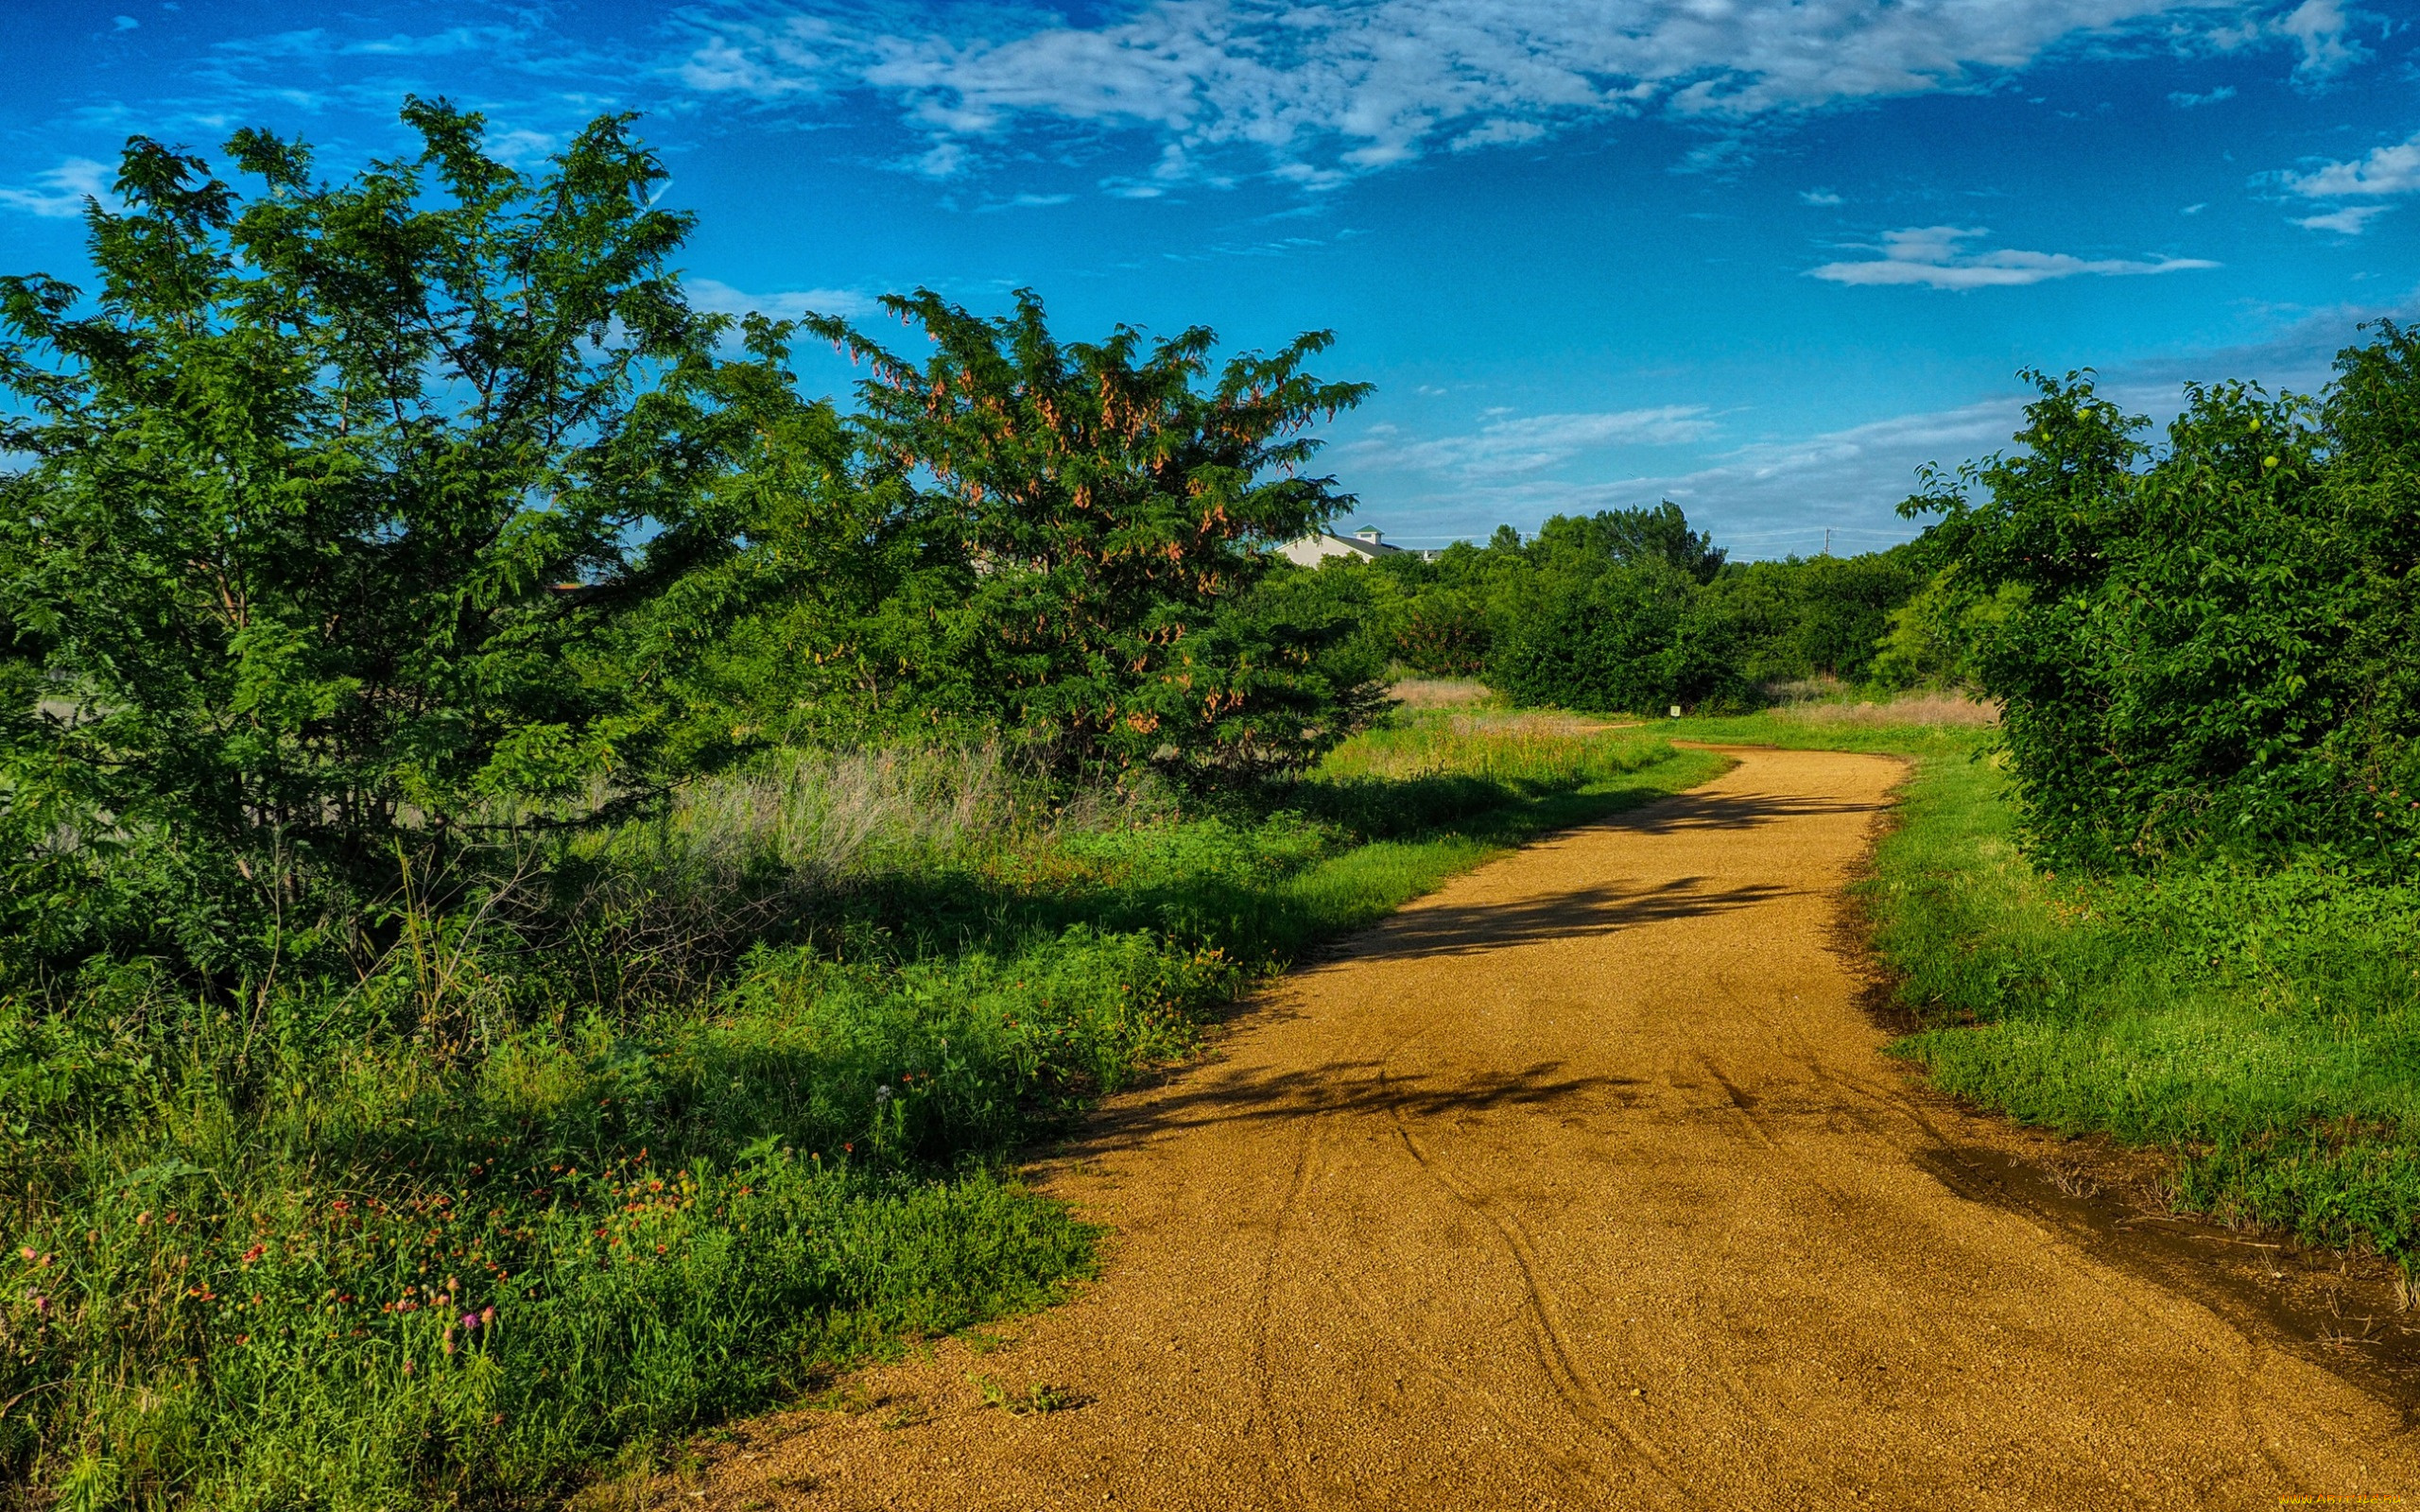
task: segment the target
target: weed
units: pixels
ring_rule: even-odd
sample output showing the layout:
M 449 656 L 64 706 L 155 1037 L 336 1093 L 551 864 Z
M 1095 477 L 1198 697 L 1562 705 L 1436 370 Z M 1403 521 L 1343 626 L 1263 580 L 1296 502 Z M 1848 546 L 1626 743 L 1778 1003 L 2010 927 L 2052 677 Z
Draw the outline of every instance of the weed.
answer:
M 187 998 L 157 973 L 130 967 L 0 1008 L 0 1475 L 71 1506 L 303 1504 L 357 1512 L 467 1501 L 627 1503 L 666 1447 L 732 1415 L 804 1399 L 868 1356 L 1046 1305 L 1092 1272 L 1093 1232 L 1003 1173 L 1015 1155 L 1117 1086 L 1189 1052 L 1213 1016 L 1315 942 L 1369 922 L 1510 843 L 1703 780 L 1720 762 L 1630 736 L 1452 721 L 1423 714 L 1248 804 L 1184 812 L 1145 787 L 1065 804 L 987 751 L 797 756 L 698 789 L 668 815 L 511 862 L 468 914 L 419 917 L 358 981 L 295 981 L 233 1006 Z M 1078 1399 L 1048 1386 L 1020 1394 L 1023 1410 L 1063 1410 Z M 899 1414 L 841 1393 L 827 1405 Z
M 987 1406 L 1016 1416 L 1034 1416 L 1073 1409 L 1089 1404 L 1092 1399 L 1068 1387 L 1051 1383 L 1037 1383 L 1020 1391 L 1011 1391 L 990 1376 L 971 1373 L 967 1378 Z

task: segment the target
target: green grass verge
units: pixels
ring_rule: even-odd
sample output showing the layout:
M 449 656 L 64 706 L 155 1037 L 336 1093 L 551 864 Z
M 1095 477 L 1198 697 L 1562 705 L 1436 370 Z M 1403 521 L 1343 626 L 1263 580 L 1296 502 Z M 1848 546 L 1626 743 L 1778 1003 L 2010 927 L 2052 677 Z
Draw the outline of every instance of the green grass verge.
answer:
M 356 983 L 300 984 L 237 1002 L 199 1003 L 136 965 L 43 998 L 0 1002 L 0 1467 L 22 1493 L 68 1505 L 360 1508 L 546 1503 L 604 1464 L 722 1418 L 792 1400 L 873 1351 L 1045 1305 L 1091 1272 L 1094 1235 L 1012 1178 L 1014 1155 L 1143 1070 L 1183 1057 L 1225 1005 L 1307 948 L 1365 924 L 1514 843 L 1703 782 L 1721 761 L 1633 736 L 1530 743 L 1517 753 L 1423 721 L 1229 813 L 1017 831 L 883 851 L 812 893 L 818 946 L 766 941 L 701 992 L 610 1003 L 583 995 L 596 971 L 476 941 L 460 920 L 431 920 L 428 947 Z M 620 866 L 656 841 L 637 833 L 592 854 Z M 623 980 L 682 978 L 651 965 Z
M 2178 1204 L 2228 1221 L 2259 1224 L 2338 1248 L 2373 1248 L 2411 1265 L 2420 1251 L 2420 887 L 2391 885 L 2316 859 L 2264 870 L 2181 865 L 2146 877 L 2080 878 L 2047 875 L 2025 861 L 2014 839 L 2015 816 L 1982 731 L 1810 726 L 1767 715 L 1659 724 L 1672 737 L 1890 752 L 1912 758 L 1913 775 L 1865 887 L 1878 953 L 1899 976 L 1898 995 L 1925 1027 L 1894 1046 L 1944 1090 L 2038 1126 L 2161 1148 L 2174 1156 Z

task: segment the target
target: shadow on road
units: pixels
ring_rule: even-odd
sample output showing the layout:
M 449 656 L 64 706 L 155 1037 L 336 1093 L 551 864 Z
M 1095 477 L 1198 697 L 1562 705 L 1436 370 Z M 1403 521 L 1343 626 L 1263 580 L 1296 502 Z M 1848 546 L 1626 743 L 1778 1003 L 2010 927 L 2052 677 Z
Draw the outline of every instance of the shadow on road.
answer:
M 1591 936 L 1651 923 L 1728 912 L 1784 897 L 1789 889 L 1767 883 L 1718 887 L 1705 879 L 1691 876 L 1643 888 L 1607 883 L 1501 904 L 1435 905 L 1410 909 L 1340 947 L 1337 959 L 1412 959 L 1476 953 L 1536 942 Z
M 1637 1096 L 1625 1090 L 1643 1085 L 1634 1077 L 1565 1074 L 1561 1061 L 1539 1062 L 1519 1070 L 1453 1075 L 1449 1079 L 1385 1072 L 1379 1061 L 1356 1059 L 1281 1073 L 1256 1074 L 1226 1068 L 1195 1072 L 1177 1091 L 1122 1110 L 1081 1144 L 1124 1145 L 1137 1138 L 1206 1125 L 1301 1118 L 1306 1116 L 1395 1112 L 1414 1119 L 1556 1106 L 1573 1101 L 1628 1104 Z

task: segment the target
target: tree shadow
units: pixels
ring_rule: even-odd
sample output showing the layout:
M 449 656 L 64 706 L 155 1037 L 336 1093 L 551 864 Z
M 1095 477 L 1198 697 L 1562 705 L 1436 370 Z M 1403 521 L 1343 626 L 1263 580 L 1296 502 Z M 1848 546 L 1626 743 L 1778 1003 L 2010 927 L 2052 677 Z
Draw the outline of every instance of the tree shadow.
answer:
M 1684 793 L 1604 823 L 1645 833 L 1664 833 L 1686 831 L 1752 829 L 1799 818 L 1839 816 L 1879 815 L 1892 807 L 1888 800 L 1865 798 L 1826 798 L 1771 793 Z
M 1251 1072 L 1225 1065 L 1198 1067 L 1162 1094 L 1114 1108 L 1065 1147 L 1079 1158 L 1132 1146 L 1136 1140 L 1200 1127 L 1284 1121 L 1309 1116 L 1344 1116 L 1389 1113 L 1421 1120 L 1512 1108 L 1546 1108 L 1575 1101 L 1636 1101 L 1636 1077 L 1565 1074 L 1562 1061 L 1538 1061 L 1525 1068 L 1450 1075 L 1386 1074 L 1380 1060 L 1340 1060 L 1287 1071 Z
M 1341 948 L 1338 957 L 1360 960 L 1411 959 L 1471 954 L 1539 942 L 1597 936 L 1648 924 L 1728 912 L 1755 905 L 1787 895 L 1790 889 L 1771 883 L 1715 887 L 1703 877 L 1684 877 L 1644 888 L 1626 888 L 1617 884 L 1600 884 L 1512 902 L 1418 907 L 1397 915 Z

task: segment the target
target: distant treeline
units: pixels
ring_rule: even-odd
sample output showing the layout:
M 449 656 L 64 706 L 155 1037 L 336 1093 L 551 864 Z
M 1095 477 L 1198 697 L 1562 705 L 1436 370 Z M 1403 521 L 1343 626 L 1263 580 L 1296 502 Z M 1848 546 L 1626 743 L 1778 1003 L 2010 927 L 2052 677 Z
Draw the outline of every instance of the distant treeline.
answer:
M 1484 547 L 1458 542 L 1431 559 L 1415 553 L 1382 555 L 1366 562 L 1331 558 L 1315 578 L 1281 590 L 1348 611 L 1371 652 L 1423 674 L 1480 677 L 1520 701 L 1598 711 L 1727 712 L 1755 705 L 1789 684 L 1831 683 L 1888 692 L 1966 683 L 1979 636 L 2004 617 L 2013 595 L 1972 590 L 1916 543 L 1863 555 L 1736 563 L 1669 501 L 1653 507 L 1550 518 L 1529 539 L 1502 525 Z
M 2245 383 L 2191 386 L 2162 443 L 2098 392 L 2092 374 L 2041 375 L 2015 449 L 1948 472 L 1930 471 L 1902 514 L 1939 517 L 1915 541 L 1867 556 L 1736 564 L 1673 507 L 1554 518 L 1528 541 L 1504 528 L 1488 543 L 1304 575 L 1289 592 L 1334 602 L 1375 654 L 1431 674 L 1478 674 L 1519 700 L 1593 710 L 1718 712 L 1749 706 L 1789 681 L 1828 679 L 1876 691 L 1959 685 L 2004 706 L 2003 742 L 2033 851 L 2062 865 L 2135 869 L 2184 854 L 2278 855 L 2308 849 L 2400 875 L 2420 860 L 2420 332 L 2385 320 L 2338 358 L 2335 378 L 2317 398 L 2271 394 Z

